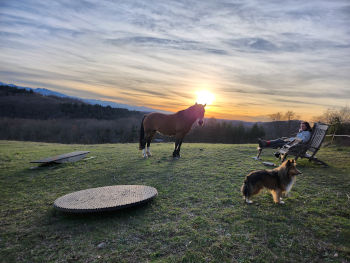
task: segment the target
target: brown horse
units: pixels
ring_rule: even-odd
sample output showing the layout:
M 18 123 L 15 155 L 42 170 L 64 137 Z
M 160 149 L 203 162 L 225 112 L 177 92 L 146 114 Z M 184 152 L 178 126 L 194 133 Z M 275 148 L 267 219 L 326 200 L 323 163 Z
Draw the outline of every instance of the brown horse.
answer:
M 170 115 L 159 113 L 152 113 L 145 115 L 141 123 L 140 138 L 140 145 L 139 149 L 143 151 L 143 157 L 146 158 L 149 156 L 152 156 L 150 150 L 150 144 L 156 132 L 158 132 L 164 135 L 175 136 L 176 139 L 175 144 L 175 148 L 173 153 L 173 157 L 180 157 L 180 148 L 184 137 L 190 130 L 194 122 L 199 118 L 198 124 L 202 126 L 205 110 L 206 105 L 198 104 L 196 104 L 186 109 Z M 147 142 L 147 153 L 145 148 Z

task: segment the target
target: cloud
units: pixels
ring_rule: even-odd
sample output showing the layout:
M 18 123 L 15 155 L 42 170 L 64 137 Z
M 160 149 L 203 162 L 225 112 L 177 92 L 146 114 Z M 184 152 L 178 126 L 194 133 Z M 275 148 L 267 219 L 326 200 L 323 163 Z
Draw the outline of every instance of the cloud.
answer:
M 266 109 L 260 103 L 277 108 L 289 103 L 308 108 L 313 104 L 319 112 L 328 105 L 342 105 L 349 101 L 350 67 L 350 29 L 349 4 L 345 1 L 312 0 L 308 1 L 294 0 L 261 2 L 256 0 L 221 1 L 155 1 L 151 3 L 140 0 L 120 1 L 74 1 L 62 0 L 51 2 L 40 0 L 14 0 L 0 2 L 0 59 L 7 62 L 0 65 L 0 78 L 3 82 L 36 83 L 44 88 L 50 85 L 55 91 L 76 94 L 80 92 L 82 97 L 114 99 L 121 103 L 125 100 L 129 104 L 142 104 L 146 106 L 175 107 L 191 104 L 195 90 L 207 87 L 215 93 L 221 114 L 227 116 L 234 105 L 245 106 L 247 111 L 252 107 Z M 231 98 L 239 98 L 240 102 L 230 102 Z
M 242 38 L 240 39 L 235 39 L 231 40 L 228 42 L 232 47 L 242 51 L 248 51 L 250 52 L 255 50 L 258 51 L 278 51 L 279 49 L 276 45 L 269 41 L 262 38 Z
M 199 51 L 205 53 L 211 53 L 219 55 L 224 55 L 228 53 L 224 50 L 221 50 L 209 47 L 205 47 L 202 43 L 195 41 L 172 39 L 161 38 L 142 36 L 135 36 L 131 37 L 112 39 L 107 39 L 106 42 L 118 47 L 128 45 L 132 45 L 146 47 L 168 49 L 188 51 Z

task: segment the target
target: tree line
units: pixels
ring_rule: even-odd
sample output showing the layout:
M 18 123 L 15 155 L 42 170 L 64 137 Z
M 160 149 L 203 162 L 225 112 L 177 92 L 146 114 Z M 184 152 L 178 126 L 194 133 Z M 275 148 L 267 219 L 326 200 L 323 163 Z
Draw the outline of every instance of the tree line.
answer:
M 34 119 L 4 118 L 0 118 L 0 139 L 7 140 L 33 141 L 42 142 L 77 144 L 117 143 L 136 142 L 138 137 L 138 127 L 140 120 L 133 118 L 123 118 L 116 120 L 78 119 L 50 119 L 46 120 Z
M 80 143 L 84 144 L 130 142 L 138 142 L 141 120 L 145 113 L 123 109 L 88 104 L 76 99 L 51 96 L 44 96 L 33 91 L 6 86 L 0 86 L 0 139 L 13 140 L 22 140 L 65 143 Z M 255 123 L 219 120 L 214 118 L 206 119 L 204 127 L 194 126 L 190 132 L 184 139 L 188 142 L 227 143 L 257 143 L 257 138 L 274 139 L 280 137 L 294 136 L 298 130 L 301 121 L 294 119 L 300 117 L 291 110 L 284 113 L 280 112 L 270 115 L 271 122 Z M 339 112 L 329 110 L 317 119 L 331 124 L 337 132 L 349 133 L 350 128 L 346 124 L 350 110 L 346 108 Z M 173 141 L 173 139 L 162 135 L 156 135 L 156 139 L 166 141 Z
M 234 144 L 251 143 L 256 143 L 258 138 L 261 138 L 265 136 L 265 132 L 263 126 L 256 123 L 247 125 L 242 122 L 235 124 L 229 121 L 222 121 L 212 118 L 205 121 L 205 126 L 195 126 L 187 136 L 186 136 L 185 140 L 188 142 L 196 142 L 219 143 L 230 143 Z

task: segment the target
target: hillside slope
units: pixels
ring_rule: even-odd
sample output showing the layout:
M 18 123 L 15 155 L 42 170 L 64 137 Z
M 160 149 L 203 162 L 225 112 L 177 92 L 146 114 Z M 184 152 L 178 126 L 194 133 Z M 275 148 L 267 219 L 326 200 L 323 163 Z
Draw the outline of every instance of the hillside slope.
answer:
M 285 205 L 274 205 L 270 194 L 264 192 L 255 198 L 256 204 L 246 205 L 241 198 L 240 189 L 245 176 L 252 170 L 266 168 L 251 158 L 256 153 L 255 145 L 193 144 L 183 143 L 182 158 L 176 161 L 171 158 L 173 144 L 153 144 L 153 158 L 145 160 L 141 158 L 136 144 L 70 145 L 6 141 L 0 141 L 0 234 L 0 261 L 5 262 L 346 262 L 350 261 L 350 209 L 349 205 L 350 173 L 350 148 L 327 147 L 321 149 L 318 156 L 331 165 L 326 169 L 303 160 L 298 163 L 298 167 L 303 173 L 297 180 L 290 197 L 285 198 Z M 156 187 L 159 195 L 149 204 L 113 213 L 73 216 L 55 211 L 52 206 L 56 198 L 71 192 L 94 187 L 123 184 L 141 184 Z M 28 161 L 78 150 L 92 151 L 88 156 L 94 158 L 73 163 L 30 169 L 33 165 Z M 266 150 L 263 157 L 267 161 L 275 161 L 271 151 Z
M 9 86 L 4 86 L 0 85 L 0 117 L 37 119 L 57 119 L 61 118 L 70 119 L 103 119 L 107 120 L 130 117 L 140 117 L 145 113 L 134 111 L 130 111 L 126 109 L 106 107 L 99 105 L 90 105 L 80 100 L 67 97 L 49 96 L 45 96 L 30 90 L 20 89 Z

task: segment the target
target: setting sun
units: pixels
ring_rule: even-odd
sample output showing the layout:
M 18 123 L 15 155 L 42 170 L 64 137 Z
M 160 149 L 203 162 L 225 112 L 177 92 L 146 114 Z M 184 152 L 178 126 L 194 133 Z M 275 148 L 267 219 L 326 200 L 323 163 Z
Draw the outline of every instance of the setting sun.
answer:
M 214 94 L 211 93 L 207 91 L 203 90 L 198 92 L 197 93 L 197 97 L 196 102 L 200 104 L 205 104 L 209 105 L 213 103 L 214 99 Z

